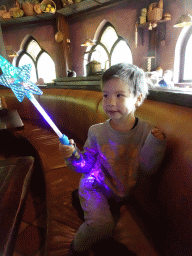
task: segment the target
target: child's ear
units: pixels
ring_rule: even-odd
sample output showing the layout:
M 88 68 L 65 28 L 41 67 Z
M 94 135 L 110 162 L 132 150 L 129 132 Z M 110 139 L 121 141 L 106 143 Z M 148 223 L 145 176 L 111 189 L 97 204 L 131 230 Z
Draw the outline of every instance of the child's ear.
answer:
M 136 107 L 138 107 L 142 104 L 143 100 L 143 96 L 141 93 L 137 98 L 137 100 L 135 104 Z

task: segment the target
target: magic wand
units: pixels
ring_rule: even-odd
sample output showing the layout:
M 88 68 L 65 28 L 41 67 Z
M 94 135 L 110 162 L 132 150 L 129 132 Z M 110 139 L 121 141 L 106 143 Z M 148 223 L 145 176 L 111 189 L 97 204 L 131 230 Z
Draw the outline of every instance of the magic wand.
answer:
M 30 81 L 30 76 L 32 67 L 31 64 L 24 65 L 20 67 L 15 67 L 11 64 L 4 58 L 0 55 L 0 66 L 3 73 L 0 77 L 0 84 L 1 84 L 12 89 L 13 92 L 19 101 L 22 102 L 25 96 L 28 98 L 41 114 L 49 124 L 58 136 L 60 141 L 63 145 L 70 145 L 70 143 L 68 137 L 62 133 L 54 123 L 46 112 L 36 99 L 33 94 L 40 95 L 44 94 L 43 93 L 37 85 Z M 79 158 L 79 154 L 75 151 L 73 154 L 78 158 Z

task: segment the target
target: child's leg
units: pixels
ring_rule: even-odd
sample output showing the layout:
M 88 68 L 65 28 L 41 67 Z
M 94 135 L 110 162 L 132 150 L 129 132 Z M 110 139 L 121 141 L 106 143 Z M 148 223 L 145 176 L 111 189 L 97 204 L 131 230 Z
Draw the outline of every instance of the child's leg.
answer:
M 108 256 L 108 255 L 112 256 L 116 255 L 115 256 L 119 255 L 122 256 L 136 256 L 136 254 L 132 252 L 123 244 L 119 242 L 112 237 L 108 239 L 106 239 L 100 242 L 93 246 L 92 250 L 95 256 Z
M 106 238 L 111 236 L 114 225 L 114 221 L 109 207 L 107 198 L 103 195 L 101 191 L 89 187 L 85 188 L 79 190 L 79 194 L 82 207 L 84 211 L 84 217 L 85 221 L 80 227 L 75 236 L 74 241 L 74 247 L 76 251 L 85 251 L 90 249 L 93 245 L 102 240 Z

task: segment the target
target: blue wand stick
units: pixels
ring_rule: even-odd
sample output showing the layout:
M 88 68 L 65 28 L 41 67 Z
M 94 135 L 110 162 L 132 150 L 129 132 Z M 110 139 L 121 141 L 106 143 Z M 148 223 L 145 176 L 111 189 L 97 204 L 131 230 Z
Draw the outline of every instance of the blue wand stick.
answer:
M 61 132 L 55 124 L 51 119 L 49 116 L 39 103 L 31 93 L 29 98 L 28 96 L 28 98 L 33 104 L 41 114 L 44 118 L 49 124 L 58 136 L 61 143 L 65 145 L 70 145 L 70 144 L 69 140 L 67 136 L 61 133 Z

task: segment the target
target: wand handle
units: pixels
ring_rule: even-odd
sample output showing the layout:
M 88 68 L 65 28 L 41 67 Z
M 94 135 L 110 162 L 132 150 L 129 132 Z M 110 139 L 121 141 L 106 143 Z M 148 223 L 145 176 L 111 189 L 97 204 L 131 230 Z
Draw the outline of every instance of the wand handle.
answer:
M 59 138 L 60 142 L 64 145 L 70 145 L 70 144 L 69 140 L 67 136 L 63 134 L 62 137 L 63 138 Z
M 59 139 L 62 144 L 65 145 L 71 145 L 67 136 L 63 134 L 63 137 Z M 72 155 L 73 155 L 77 158 L 75 159 L 80 159 L 80 157 L 79 153 L 75 150 Z

